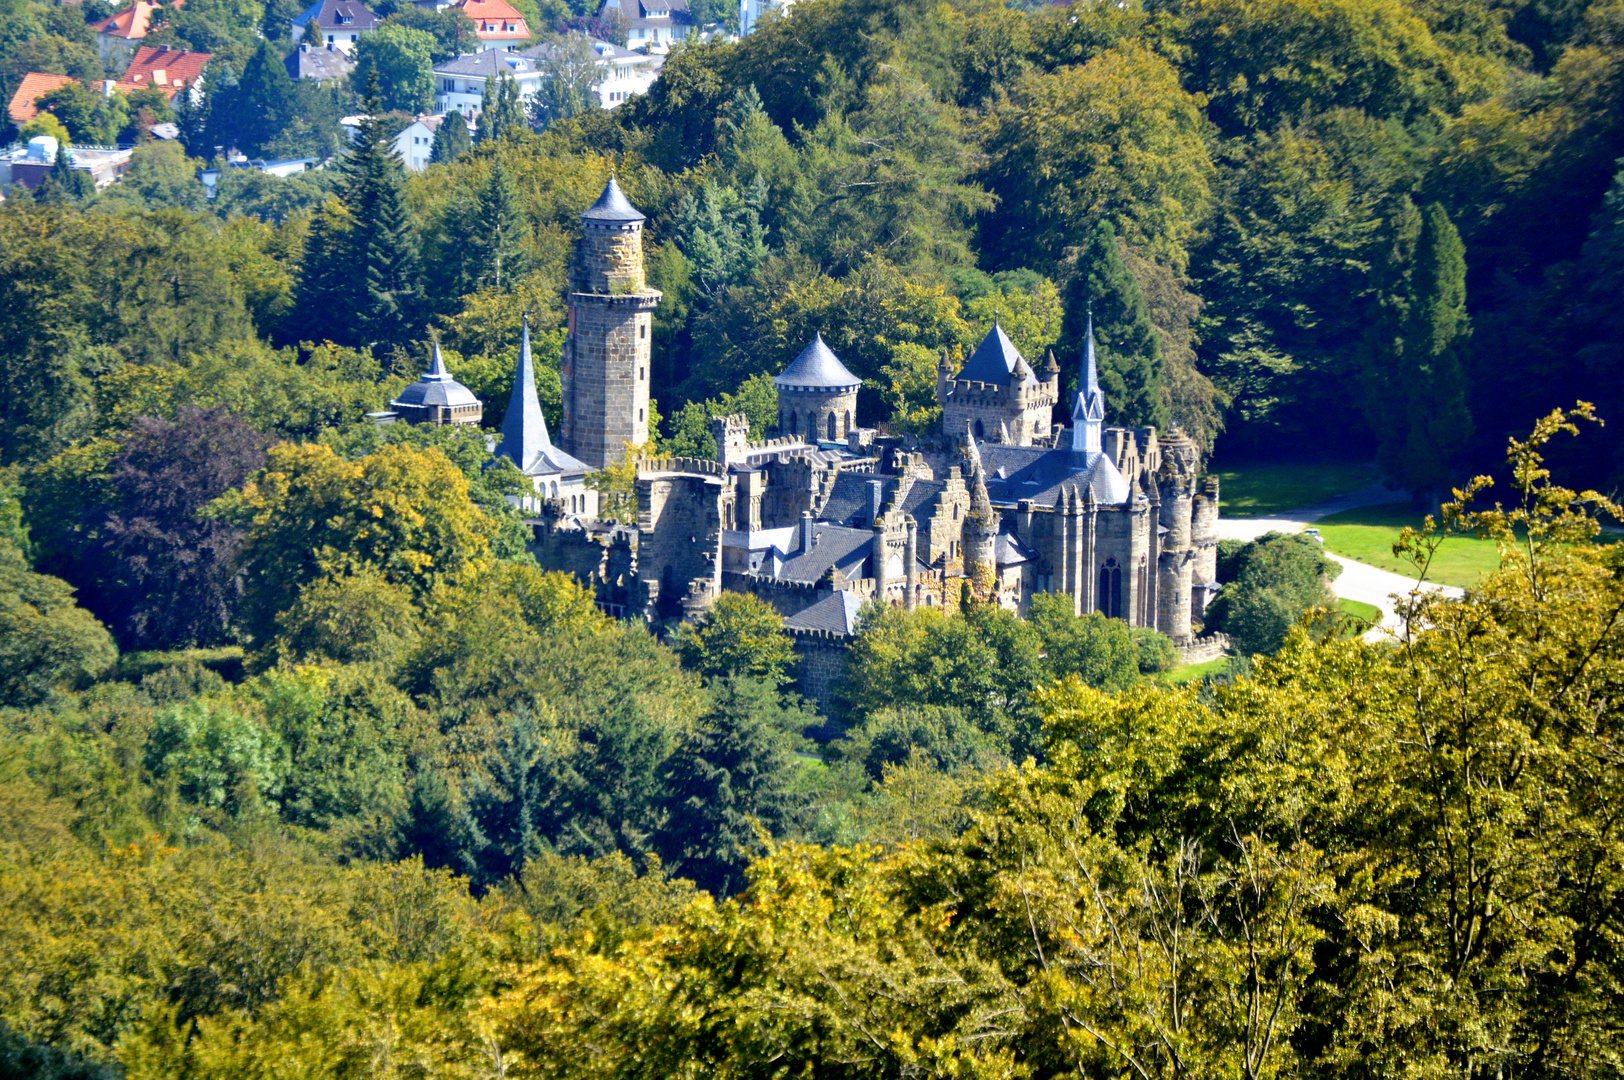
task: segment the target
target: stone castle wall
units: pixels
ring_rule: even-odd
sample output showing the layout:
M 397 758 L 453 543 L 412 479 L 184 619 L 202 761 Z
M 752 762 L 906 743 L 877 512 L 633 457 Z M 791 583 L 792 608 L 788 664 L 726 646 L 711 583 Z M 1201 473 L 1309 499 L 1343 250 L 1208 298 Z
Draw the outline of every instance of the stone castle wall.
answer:
M 797 657 L 795 690 L 814 703 L 821 716 L 833 716 L 836 710 L 835 691 L 845 672 L 845 658 L 850 639 L 846 636 L 827 631 L 797 631 L 792 633 L 793 647 Z
M 712 598 L 721 590 L 721 530 L 726 516 L 731 514 L 732 491 L 719 477 L 704 475 L 663 474 L 654 476 L 640 476 L 637 483 L 639 511 L 638 577 L 649 594 L 657 598 L 655 615 L 660 618 L 676 618 L 679 605 L 688 594 L 692 581 L 701 580 Z
M 589 225 L 577 246 L 572 281 L 573 291 L 592 293 L 621 293 L 645 291 L 646 283 L 640 224 L 607 228 Z

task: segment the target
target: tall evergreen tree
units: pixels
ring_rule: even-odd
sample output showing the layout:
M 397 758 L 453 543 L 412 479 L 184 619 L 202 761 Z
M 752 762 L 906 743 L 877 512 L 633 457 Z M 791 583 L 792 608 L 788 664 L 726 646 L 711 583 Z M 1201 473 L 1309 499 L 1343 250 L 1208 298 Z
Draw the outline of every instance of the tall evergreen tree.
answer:
M 503 166 L 501 154 L 492 156 L 492 167 L 486 183 L 480 192 L 472 220 L 473 232 L 471 247 L 479 251 L 479 257 L 473 268 L 475 275 L 468 292 L 488 284 L 500 289 L 525 272 L 527 261 L 524 239 L 528 231 L 513 185 Z
M 525 110 L 521 102 L 517 81 L 504 70 L 494 79 L 487 79 L 483 93 L 475 143 L 482 145 L 511 136 L 527 128 Z
M 784 709 L 773 681 L 734 676 L 712 684 L 715 706 L 696 731 L 681 743 L 666 764 L 668 824 L 662 835 L 666 860 L 675 864 L 675 871 L 720 896 L 729 896 L 744 887 L 744 867 L 762 852 L 757 827 L 777 837 L 789 831 L 805 802 L 795 791 L 796 764 L 786 742 L 792 728 L 803 727 L 812 717 Z
M 215 108 L 222 114 L 217 117 L 216 127 L 247 154 L 256 155 L 263 153 L 266 146 L 282 134 L 294 117 L 297 110 L 293 84 L 280 57 L 270 41 L 264 39 L 248 61 L 237 84 Z
M 1167 427 L 1168 419 L 1162 388 L 1164 365 L 1160 343 L 1140 286 L 1126 263 L 1114 229 L 1108 221 L 1100 221 L 1075 257 L 1075 265 L 1067 286 L 1061 346 L 1072 356 L 1081 357 L 1090 310 L 1096 339 L 1099 379 L 1106 396 L 1109 422 L 1117 425 Z
M 422 316 L 420 260 L 415 232 L 401 195 L 402 167 L 389 138 L 375 116 L 380 110 L 375 71 L 368 79 L 367 112 L 360 125 L 353 148 L 343 163 L 342 199 L 354 222 L 350 237 L 350 258 L 364 291 L 354 299 L 361 343 L 377 348 L 405 343 L 415 336 Z
M 355 282 L 360 273 L 354 258 L 354 222 L 348 210 L 337 198 L 329 197 L 314 215 L 305 245 L 297 291 L 298 300 L 290 319 L 290 329 L 295 340 L 314 342 L 331 341 L 337 344 L 353 345 L 359 342 L 355 321 L 351 316 L 357 301 Z
M 472 147 L 472 140 L 466 122 L 460 113 L 451 112 L 445 115 L 436 131 L 430 154 L 430 163 L 441 164 L 451 164 Z
M 1434 202 L 1421 213 L 1406 199 L 1393 224 L 1393 241 L 1385 260 L 1386 285 L 1365 348 L 1366 415 L 1376 438 L 1377 459 L 1385 472 L 1420 503 L 1436 502 L 1451 482 L 1451 461 L 1473 433 L 1462 354 L 1469 332 L 1466 297 L 1464 245 L 1445 208 Z

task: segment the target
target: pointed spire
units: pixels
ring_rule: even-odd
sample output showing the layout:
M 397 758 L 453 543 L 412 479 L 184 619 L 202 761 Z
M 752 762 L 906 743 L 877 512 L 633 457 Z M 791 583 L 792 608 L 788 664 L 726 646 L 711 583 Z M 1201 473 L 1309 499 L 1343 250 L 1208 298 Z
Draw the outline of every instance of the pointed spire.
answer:
M 967 453 L 972 463 L 970 520 L 984 524 L 993 519 L 993 512 L 985 478 L 985 467 L 972 430 L 967 426 Z
M 450 374 L 445 365 L 439 341 L 435 339 L 430 370 L 424 377 L 434 379 L 450 379 Z
M 1100 453 L 1104 413 L 1104 398 L 1098 382 L 1096 347 L 1090 307 L 1088 316 L 1084 348 L 1082 377 L 1071 414 L 1072 424 L 1072 451 L 1094 455 Z
M 540 407 L 536 386 L 527 313 L 524 317 L 520 354 L 513 388 L 503 423 L 501 441 L 496 453 L 511 459 L 523 473 L 534 468 L 545 453 L 553 450 L 545 419 Z

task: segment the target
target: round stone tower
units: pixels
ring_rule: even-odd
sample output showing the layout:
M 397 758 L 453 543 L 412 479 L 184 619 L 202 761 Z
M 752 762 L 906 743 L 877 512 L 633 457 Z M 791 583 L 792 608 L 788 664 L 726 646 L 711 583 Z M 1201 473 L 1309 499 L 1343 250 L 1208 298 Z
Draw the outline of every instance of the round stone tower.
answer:
M 970 506 L 963 529 L 964 575 L 976 600 L 986 601 L 995 597 L 996 583 L 996 543 L 1001 521 L 991 504 L 981 461 L 972 437 L 969 441 L 972 452 L 973 471 Z
M 649 402 L 652 313 L 662 295 L 646 285 L 641 234 L 645 216 L 629 203 L 613 175 L 601 196 L 582 216 L 584 234 L 578 245 L 570 281 L 568 338 L 563 353 L 563 441 L 570 454 L 597 470 L 622 459 L 627 445 L 643 445 L 649 440 Z
M 1193 502 L 1200 462 L 1199 448 L 1177 426 L 1159 440 L 1160 466 L 1155 479 L 1160 495 L 1159 523 L 1163 530 L 1158 565 L 1156 627 L 1181 645 L 1191 637 L 1191 594 L 1195 557 L 1191 541 Z
M 856 395 L 862 381 L 848 370 L 818 334 L 774 382 L 778 392 L 780 434 L 800 437 L 814 443 L 821 441 L 842 442 L 855 425 Z

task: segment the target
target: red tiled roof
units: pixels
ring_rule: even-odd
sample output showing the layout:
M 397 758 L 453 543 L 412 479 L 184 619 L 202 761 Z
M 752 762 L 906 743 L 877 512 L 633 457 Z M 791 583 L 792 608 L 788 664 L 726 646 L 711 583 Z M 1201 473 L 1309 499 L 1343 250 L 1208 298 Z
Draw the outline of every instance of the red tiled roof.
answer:
M 91 25 L 91 29 L 102 35 L 134 41 L 142 40 L 149 32 L 154 19 L 161 11 L 160 6 L 140 0 L 136 0 L 133 6 Z
M 20 127 L 38 116 L 39 109 L 35 103 L 39 97 L 76 80 L 68 76 L 31 72 L 26 74 L 9 105 L 9 114 L 14 124 Z
M 162 47 L 144 46 L 138 49 L 123 78 L 116 83 L 116 89 L 127 94 L 148 86 L 156 86 L 163 90 L 167 98 L 173 98 L 178 90 L 195 84 L 212 57 L 210 53 L 190 52 Z
M 503 0 L 460 0 L 453 6 L 463 11 L 475 24 L 477 36 L 483 40 L 528 40 L 530 32 L 521 13 Z

